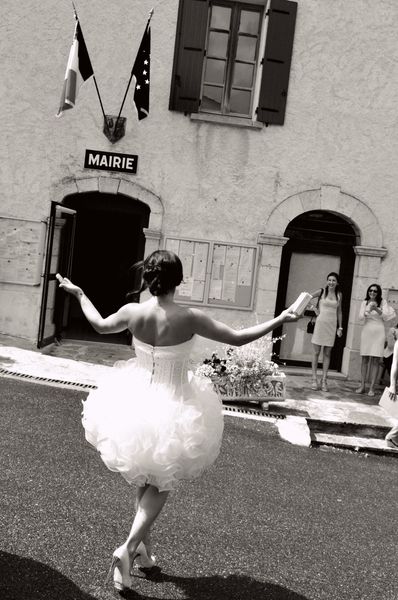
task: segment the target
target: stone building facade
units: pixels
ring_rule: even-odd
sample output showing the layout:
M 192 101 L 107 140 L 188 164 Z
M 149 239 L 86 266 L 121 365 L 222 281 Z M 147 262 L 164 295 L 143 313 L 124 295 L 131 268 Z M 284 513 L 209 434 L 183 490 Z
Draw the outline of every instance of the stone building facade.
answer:
M 38 340 L 41 316 L 44 340 L 56 333 L 71 335 L 81 324 L 72 306 L 62 303 L 50 276 L 44 293 L 44 269 L 47 261 L 48 274 L 67 267 L 96 303 L 105 289 L 116 289 L 119 305 L 131 282 L 126 274 L 131 264 L 159 247 L 176 247 L 186 253 L 187 281 L 179 301 L 199 306 L 220 320 L 243 325 L 270 318 L 300 290 L 321 287 L 329 270 L 341 270 L 344 296 L 344 338 L 336 352 L 335 368 L 353 377 L 358 374 L 360 326 L 357 321 L 359 305 L 370 283 L 379 282 L 386 298 L 395 305 L 398 288 L 396 223 L 398 120 L 395 98 L 398 88 L 398 43 L 393 25 L 398 19 L 398 4 L 387 0 L 378 7 L 377 20 L 370 2 L 259 0 L 248 1 L 168 0 L 157 5 L 151 23 L 150 114 L 138 122 L 130 90 L 122 113 L 127 119 L 125 136 L 113 145 L 103 133 L 103 117 L 92 78 L 81 87 L 75 108 L 55 119 L 74 26 L 69 4 L 5 2 L 5 34 L 0 41 L 3 64 L 2 101 L 4 119 L 1 165 L 2 196 L 1 209 L 0 333 Z M 92 2 L 81 0 L 76 7 L 106 114 L 117 116 L 152 3 L 146 1 Z M 84 168 L 86 149 L 138 155 L 137 173 L 133 174 Z M 281 358 L 302 364 L 310 359 L 305 318 L 289 330 L 279 349 Z M 68 212 L 76 214 L 73 257 L 63 231 Z M 53 206 L 54 237 L 51 258 L 48 254 L 49 217 Z M 108 297 L 100 308 L 105 311 L 117 308 Z M 283 55 L 272 54 L 279 43 Z

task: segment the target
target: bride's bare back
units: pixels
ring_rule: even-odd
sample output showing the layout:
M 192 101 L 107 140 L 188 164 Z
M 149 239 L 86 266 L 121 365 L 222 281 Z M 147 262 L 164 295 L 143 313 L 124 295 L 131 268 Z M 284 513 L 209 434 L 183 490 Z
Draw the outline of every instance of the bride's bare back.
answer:
M 194 334 L 193 316 L 190 310 L 177 304 L 167 297 L 155 297 L 139 305 L 135 305 L 132 309 L 132 317 L 129 327 L 135 337 L 144 342 L 153 346 L 170 346 L 182 343 L 190 339 Z

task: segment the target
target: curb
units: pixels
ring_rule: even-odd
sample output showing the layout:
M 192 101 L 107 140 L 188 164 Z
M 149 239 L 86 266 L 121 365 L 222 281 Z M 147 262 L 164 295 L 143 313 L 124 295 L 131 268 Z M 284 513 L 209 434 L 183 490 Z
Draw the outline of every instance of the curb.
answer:
M 309 432 L 311 447 L 329 446 L 338 449 L 344 449 L 357 452 L 370 453 L 374 453 L 387 456 L 398 456 L 398 448 L 392 446 L 385 440 L 385 436 L 391 428 L 387 426 L 383 426 L 370 424 L 365 425 L 361 424 L 337 422 L 328 420 L 322 420 L 299 416 L 298 418 L 306 422 Z M 283 415 L 288 417 L 293 415 Z

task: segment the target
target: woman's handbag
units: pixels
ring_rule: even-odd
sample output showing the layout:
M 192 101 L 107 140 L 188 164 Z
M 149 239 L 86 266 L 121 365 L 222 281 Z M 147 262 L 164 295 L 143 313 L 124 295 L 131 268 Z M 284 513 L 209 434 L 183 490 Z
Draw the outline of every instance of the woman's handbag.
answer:
M 309 334 L 313 334 L 315 325 L 315 322 L 313 317 L 312 316 L 310 320 L 307 324 L 307 333 Z
M 313 334 L 315 326 L 315 322 L 314 317 L 313 315 L 310 320 L 307 324 L 307 333 L 309 334 Z M 318 295 L 318 300 L 315 308 L 317 309 L 318 308 L 320 299 L 323 293 L 323 288 L 319 297 Z

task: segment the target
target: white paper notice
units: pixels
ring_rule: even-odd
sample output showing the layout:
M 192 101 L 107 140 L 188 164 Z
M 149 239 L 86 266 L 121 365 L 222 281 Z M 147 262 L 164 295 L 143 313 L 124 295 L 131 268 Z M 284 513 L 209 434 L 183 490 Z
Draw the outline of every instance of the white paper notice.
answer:
M 212 280 L 220 280 L 222 279 L 221 272 L 221 268 L 223 265 L 221 262 L 217 261 L 213 261 L 211 274 Z
M 235 246 L 229 246 L 227 247 L 224 271 L 224 275 L 222 295 L 222 299 L 226 301 L 235 302 L 236 298 L 236 291 L 238 267 L 239 256 L 240 252 L 240 248 Z
M 222 299 L 229 302 L 235 302 L 236 296 L 236 282 L 234 281 L 226 281 L 224 280 L 223 284 L 222 295 Z
M 224 270 L 226 250 L 226 246 L 222 245 L 214 244 L 213 254 L 210 285 L 209 294 L 209 298 L 219 300 L 222 296 L 222 274 Z
M 194 279 L 204 281 L 206 277 L 206 269 L 209 245 L 206 243 L 200 243 L 196 242 L 195 245 L 193 269 L 192 275 Z
M 183 269 L 184 279 L 190 278 L 192 275 L 192 267 L 194 246 L 194 242 L 182 240 L 180 242 L 180 258 L 182 263 Z
M 210 283 L 209 298 L 214 299 L 221 299 L 222 289 L 222 280 L 218 280 L 212 279 Z
M 220 245 L 216 244 L 214 245 L 213 256 L 213 263 L 217 262 L 223 264 L 225 263 L 226 246 L 224 245 Z
M 238 285 L 245 286 L 250 286 L 252 282 L 253 268 L 253 262 L 254 248 L 242 248 L 241 251 L 239 264 L 238 275 Z
M 189 278 L 184 278 L 184 279 L 183 283 L 181 283 L 177 290 L 179 296 L 188 297 L 190 298 L 192 295 L 194 281 L 192 277 L 187 277 Z
M 191 295 L 191 299 L 197 301 L 203 301 L 204 297 L 204 289 L 205 285 L 203 281 L 194 280 L 193 285 L 192 293 Z

